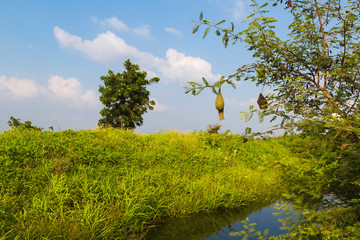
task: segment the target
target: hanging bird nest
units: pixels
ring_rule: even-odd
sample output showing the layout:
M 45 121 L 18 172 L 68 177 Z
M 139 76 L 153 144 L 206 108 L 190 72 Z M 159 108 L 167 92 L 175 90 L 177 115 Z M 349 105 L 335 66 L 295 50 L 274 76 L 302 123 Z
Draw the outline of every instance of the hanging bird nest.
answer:
M 215 105 L 215 106 L 218 111 L 219 116 L 219 120 L 224 120 L 224 100 L 221 93 L 221 89 L 219 86 L 219 90 L 216 98 Z
M 262 93 L 260 93 L 258 98 L 257 102 L 259 106 L 259 108 L 263 110 L 263 109 L 267 109 L 268 105 L 268 103 L 264 96 L 263 97 Z

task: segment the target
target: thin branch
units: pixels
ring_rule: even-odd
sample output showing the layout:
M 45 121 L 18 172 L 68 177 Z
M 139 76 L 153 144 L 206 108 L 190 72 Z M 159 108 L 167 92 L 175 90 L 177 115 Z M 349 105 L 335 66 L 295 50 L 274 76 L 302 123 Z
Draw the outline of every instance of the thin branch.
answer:
M 320 31 L 322 35 L 322 43 L 323 49 L 324 59 L 326 62 L 327 57 L 326 44 L 326 38 L 324 30 L 324 23 L 322 22 L 321 15 L 317 0 L 313 0 L 315 1 L 316 11 L 317 13 L 320 26 Z M 323 88 L 326 89 L 327 81 L 327 74 L 325 74 L 324 79 L 324 83 Z M 325 73 L 327 73 L 327 66 L 325 66 L 325 70 L 324 68 Z

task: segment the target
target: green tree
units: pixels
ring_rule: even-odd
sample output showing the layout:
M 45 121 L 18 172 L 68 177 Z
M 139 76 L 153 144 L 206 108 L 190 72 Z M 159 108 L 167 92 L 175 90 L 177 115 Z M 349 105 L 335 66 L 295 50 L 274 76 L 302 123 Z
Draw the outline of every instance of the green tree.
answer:
M 102 117 L 97 124 L 102 127 L 107 126 L 123 129 L 133 129 L 137 126 L 141 126 L 143 123 L 142 115 L 147 112 L 148 109 L 152 110 L 155 103 L 154 101 L 149 99 L 150 92 L 146 88 L 147 85 L 159 82 L 159 78 L 155 77 L 149 80 L 145 79 L 147 75 L 146 71 L 141 71 L 139 66 L 130 62 L 130 60 L 126 60 L 124 64 L 125 70 L 121 73 L 114 74 L 110 69 L 107 76 L 102 76 L 101 79 L 105 84 L 99 86 L 100 100 L 105 107 L 100 112 Z
M 8 120 L 8 125 L 12 128 L 16 128 L 20 127 L 21 128 L 32 129 L 40 131 L 44 130 L 43 129 L 43 128 L 35 126 L 33 126 L 31 121 L 25 121 L 23 124 L 18 117 L 18 119 L 14 118 L 16 117 L 11 116 L 9 122 Z M 53 127 L 52 126 L 48 128 L 53 131 Z
M 242 23 L 247 24 L 241 32 L 235 32 L 233 22 L 227 27 L 222 27 L 225 20 L 216 23 L 212 23 L 204 19 L 202 12 L 198 21 L 194 21 L 193 33 L 197 32 L 202 25 L 206 27 L 204 39 L 212 28 L 219 37 L 226 48 L 231 43 L 244 42 L 248 50 L 253 52 L 254 62 L 239 67 L 234 74 L 223 79 L 213 85 L 190 82 L 185 93 L 191 92 L 195 95 L 207 87 L 214 88 L 223 82 L 233 84 L 233 81 L 247 80 L 254 81 L 257 85 L 270 86 L 273 92 L 265 97 L 268 105 L 262 109 L 255 109 L 251 106 L 250 111 L 244 112 L 244 116 L 247 120 L 257 111 L 261 117 L 268 115 L 273 115 L 272 121 L 279 117 L 283 121 L 273 129 L 297 129 L 333 139 L 337 138 L 354 143 L 359 147 L 360 105 L 360 45 L 359 41 L 360 33 L 360 4 L 358 0 L 285 0 L 269 0 L 263 1 L 251 0 L 252 14 Z M 272 8 L 283 6 L 284 15 L 288 15 L 291 19 L 287 29 L 282 28 L 280 33 L 285 37 L 281 37 L 276 29 L 278 22 L 274 17 L 270 16 Z

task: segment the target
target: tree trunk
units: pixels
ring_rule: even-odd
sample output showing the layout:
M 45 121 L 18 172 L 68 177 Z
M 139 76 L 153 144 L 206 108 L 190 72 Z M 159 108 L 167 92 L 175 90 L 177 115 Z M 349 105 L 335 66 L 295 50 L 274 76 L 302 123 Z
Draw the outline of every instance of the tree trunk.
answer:
M 124 117 L 120 116 L 120 129 L 123 130 L 125 129 L 124 126 L 123 118 Z

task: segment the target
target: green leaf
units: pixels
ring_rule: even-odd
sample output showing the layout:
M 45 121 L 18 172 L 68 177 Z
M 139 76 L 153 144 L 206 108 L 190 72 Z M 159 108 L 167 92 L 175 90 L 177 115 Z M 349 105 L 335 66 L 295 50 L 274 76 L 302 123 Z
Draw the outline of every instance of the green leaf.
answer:
M 262 111 L 258 111 L 259 121 L 259 123 L 263 123 L 264 119 L 264 113 Z
M 208 27 L 208 29 L 207 27 L 203 36 L 203 39 L 206 37 L 209 32 L 209 31 L 211 27 Z
M 201 84 L 200 83 L 191 81 L 192 82 L 187 82 L 193 86 L 201 86 Z
M 225 22 L 225 20 L 223 20 L 219 22 L 214 25 L 219 25 Z
M 223 37 L 222 41 L 225 47 L 226 48 L 228 44 L 229 38 L 226 32 Z
M 277 119 L 277 115 L 274 115 L 272 119 L 269 121 L 272 122 Z
M 200 94 L 204 89 L 205 88 L 201 88 L 195 95 L 195 96 Z
M 250 127 L 246 127 L 245 131 L 245 135 L 250 135 L 252 133 L 252 129 Z
M 266 2 L 266 3 L 260 6 L 259 9 L 263 8 L 268 5 L 268 2 Z
M 216 86 L 214 86 L 216 85 L 212 86 L 212 92 L 217 95 L 218 94 L 216 90 Z
M 196 33 L 199 29 L 200 25 L 194 25 L 193 28 L 192 34 Z
M 231 32 L 235 31 L 234 30 L 234 24 L 235 23 L 231 22 L 232 27 L 231 28 Z
M 202 78 L 202 79 L 205 85 L 208 86 L 209 86 L 209 84 L 207 80 L 203 77 Z
M 203 19 L 202 21 L 204 25 L 205 24 L 206 26 L 206 24 L 210 24 L 209 23 L 207 20 Z
M 203 14 L 202 10 L 199 17 L 199 21 L 202 21 L 203 19 Z
M 221 35 L 220 31 L 217 29 L 216 31 L 216 35 L 219 36 Z

